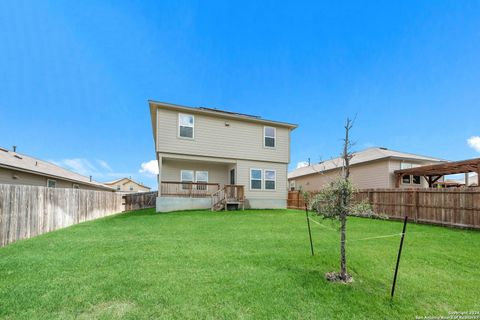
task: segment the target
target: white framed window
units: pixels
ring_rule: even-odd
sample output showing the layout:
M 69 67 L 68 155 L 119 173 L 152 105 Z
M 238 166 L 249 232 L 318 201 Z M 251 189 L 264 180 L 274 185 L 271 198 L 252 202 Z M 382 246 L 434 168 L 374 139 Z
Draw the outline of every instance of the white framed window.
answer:
M 261 190 L 262 188 L 262 180 L 263 173 L 261 169 L 250 169 L 250 189 L 255 190 Z
M 133 186 L 130 186 L 129 189 L 131 191 L 135 190 L 134 189 Z
M 412 177 L 412 183 L 416 185 L 420 185 L 421 183 L 421 176 L 415 175 L 413 176 Z
M 51 179 L 47 179 L 47 187 L 52 188 L 56 188 L 56 180 Z
M 181 170 L 181 175 L 180 180 L 182 183 L 182 188 L 183 190 L 187 190 L 191 188 L 191 182 L 194 182 L 194 171 L 192 170 Z
M 405 184 L 410 184 L 411 182 L 411 176 L 409 175 L 404 175 L 402 178 L 402 183 Z
M 208 171 L 196 171 L 195 174 L 195 181 L 198 183 L 208 183 Z M 205 190 L 207 189 L 207 185 L 198 185 L 196 186 L 198 190 Z
M 121 190 L 121 186 L 117 185 L 116 190 L 119 191 Z
M 264 129 L 264 147 L 273 148 L 276 146 L 276 128 L 272 127 L 269 127 L 265 126 Z
M 265 169 L 264 172 L 264 184 L 265 190 L 275 190 L 276 188 L 276 170 Z
M 79 185 L 77 184 L 73 184 L 72 188 L 73 186 L 73 189 L 79 189 Z
M 295 180 L 291 180 L 289 184 L 290 186 L 290 190 L 293 191 L 294 191 L 296 186 L 296 182 Z
M 182 138 L 186 138 L 193 139 L 194 137 L 194 117 L 193 115 L 183 114 L 180 113 L 178 117 L 178 136 Z

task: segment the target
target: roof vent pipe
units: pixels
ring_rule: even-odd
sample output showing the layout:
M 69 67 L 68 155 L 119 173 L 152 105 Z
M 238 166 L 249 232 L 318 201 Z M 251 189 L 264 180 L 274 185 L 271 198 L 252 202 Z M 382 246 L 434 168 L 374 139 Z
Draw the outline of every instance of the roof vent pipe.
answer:
M 13 152 L 17 152 L 16 151 L 17 146 L 13 146 Z
M 92 176 L 90 174 L 89 179 L 89 181 L 92 182 Z

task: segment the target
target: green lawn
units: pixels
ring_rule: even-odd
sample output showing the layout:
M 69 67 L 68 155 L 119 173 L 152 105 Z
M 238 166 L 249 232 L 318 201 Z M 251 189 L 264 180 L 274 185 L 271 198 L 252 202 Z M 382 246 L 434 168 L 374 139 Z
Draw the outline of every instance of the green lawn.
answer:
M 467 231 L 412 224 L 408 226 L 394 303 L 389 302 L 389 293 L 400 237 L 348 242 L 347 247 L 347 262 L 354 281 L 352 285 L 332 284 L 323 279 L 326 271 L 338 270 L 338 234 L 330 221 L 322 221 L 322 226 L 312 224 L 316 253 L 315 257 L 310 257 L 305 217 L 301 211 L 273 210 L 213 213 L 205 211 L 156 214 L 151 209 L 119 215 L 78 225 L 0 248 L 0 318 L 13 319 L 108 319 L 112 318 L 141 319 L 164 318 L 193 319 L 414 319 L 415 315 L 445 316 L 450 311 L 480 311 L 480 232 Z M 352 240 L 401 232 L 401 222 L 349 218 L 347 237 Z

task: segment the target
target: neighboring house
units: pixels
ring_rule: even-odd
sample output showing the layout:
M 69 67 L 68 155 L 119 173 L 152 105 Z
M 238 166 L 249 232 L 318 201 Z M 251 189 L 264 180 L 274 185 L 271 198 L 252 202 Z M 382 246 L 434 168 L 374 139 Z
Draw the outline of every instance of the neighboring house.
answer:
M 355 187 L 360 189 L 375 188 L 395 188 L 395 181 L 394 170 L 416 167 L 424 165 L 440 163 L 446 161 L 437 158 L 395 151 L 380 147 L 376 147 L 360 151 L 355 153 L 351 161 L 350 178 Z M 300 168 L 290 172 L 288 176 L 290 189 L 293 190 L 315 191 L 321 189 L 332 181 L 340 176 L 342 166 L 343 162 L 341 158 L 336 158 L 316 164 Z M 405 188 L 420 187 L 429 187 L 427 182 L 423 177 L 407 175 L 403 177 L 399 187 Z
M 159 102 L 149 101 L 156 154 L 159 167 L 159 195 L 157 199 L 157 211 L 166 211 L 203 208 L 222 209 L 228 207 L 230 203 L 233 207 L 243 206 L 250 208 L 286 208 L 286 203 L 288 190 L 287 181 L 288 164 L 290 160 L 290 132 L 298 126 L 293 124 L 268 120 L 259 117 L 207 108 L 194 108 Z
M 64 188 L 83 189 L 103 191 L 114 191 L 114 189 L 92 180 L 91 177 L 86 177 L 46 161 L 41 160 L 2 148 L 0 148 L 0 184 L 32 185 L 37 186 L 42 186 L 56 188 Z
M 112 181 L 108 182 L 104 182 L 104 184 L 115 189 L 117 192 L 124 193 L 130 193 L 149 192 L 151 188 L 142 184 L 142 183 L 136 181 L 130 178 L 124 177 L 126 178 L 122 178 Z
M 465 187 L 467 183 L 465 182 L 468 182 L 468 187 L 477 187 L 479 186 L 478 181 L 478 174 L 472 173 L 470 174 L 465 174 L 464 173 L 463 178 L 455 178 L 445 177 L 445 181 L 441 182 L 435 183 L 435 186 L 440 187 Z

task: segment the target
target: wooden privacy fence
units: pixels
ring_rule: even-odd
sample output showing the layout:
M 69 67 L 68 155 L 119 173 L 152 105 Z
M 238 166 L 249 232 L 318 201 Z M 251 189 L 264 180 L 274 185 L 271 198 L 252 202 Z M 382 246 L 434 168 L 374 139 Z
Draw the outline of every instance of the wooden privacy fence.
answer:
M 125 207 L 125 211 L 135 210 L 149 208 L 154 208 L 156 205 L 156 199 L 158 194 L 157 190 L 153 192 L 144 192 L 140 193 L 128 194 L 123 195 L 124 203 Z
M 416 222 L 448 226 L 471 228 L 475 228 L 480 229 L 480 188 L 476 188 L 462 189 L 368 189 L 360 190 L 355 196 L 355 201 L 360 201 L 365 200 L 372 205 L 374 212 L 378 214 L 383 214 L 393 219 L 402 219 L 407 215 Z M 288 207 L 293 208 L 304 209 L 303 196 L 297 191 L 290 191 L 288 199 Z M 301 200 L 297 200 L 298 197 L 302 198 Z
M 0 247 L 19 240 L 28 238 L 75 224 L 103 217 L 123 211 L 122 199 L 120 194 L 112 192 L 74 189 L 51 188 L 36 186 L 14 185 L 6 185 L 0 184 Z

